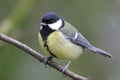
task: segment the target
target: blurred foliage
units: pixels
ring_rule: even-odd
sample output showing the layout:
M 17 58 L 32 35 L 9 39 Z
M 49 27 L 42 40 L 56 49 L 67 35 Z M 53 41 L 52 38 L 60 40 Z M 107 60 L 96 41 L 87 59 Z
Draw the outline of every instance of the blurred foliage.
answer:
M 41 20 L 43 14 L 47 12 L 54 12 L 69 22 L 77 28 L 92 44 L 102 48 L 112 54 L 115 57 L 112 59 L 104 58 L 104 57 L 97 55 L 92 54 L 94 53 L 87 51 L 89 52 L 84 53 L 79 59 L 73 60 L 71 65 L 70 65 L 69 69 L 79 74 L 90 78 L 93 80 L 119 80 L 120 76 L 119 77 L 120 71 L 120 58 L 119 60 L 120 54 L 119 55 L 120 49 L 120 36 L 119 38 L 120 30 L 120 1 L 118 0 L 74 0 L 70 1 L 60 0 L 0 0 L 0 33 L 3 33 L 12 37 L 30 46 L 34 49 L 40 52 L 41 52 L 40 48 L 39 47 L 37 37 L 37 33 L 39 30 L 39 24 Z M 60 73 L 51 68 L 45 68 L 44 65 L 40 63 L 32 57 L 24 52 L 15 47 L 0 41 L 0 80 L 54 80 L 69 80 L 71 79 L 67 77 L 63 78 Z M 66 64 L 65 63 L 64 61 L 54 60 L 57 62 L 62 65 Z

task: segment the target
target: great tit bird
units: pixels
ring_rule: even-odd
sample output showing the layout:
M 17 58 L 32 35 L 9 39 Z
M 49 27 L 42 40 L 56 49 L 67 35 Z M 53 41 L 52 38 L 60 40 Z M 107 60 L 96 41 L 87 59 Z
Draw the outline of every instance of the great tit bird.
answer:
M 66 66 L 62 68 L 62 72 L 68 68 L 70 63 L 72 59 L 74 59 L 78 58 L 81 53 L 87 49 L 93 52 L 94 53 L 96 53 L 102 55 L 106 57 L 112 58 L 112 55 L 105 51 L 101 49 L 95 47 L 90 44 L 88 40 L 84 38 L 80 32 L 73 26 L 69 23 L 63 19 L 59 17 L 59 16 L 52 12 L 48 12 L 50 13 L 46 13 L 42 18 L 42 20 L 40 24 L 40 31 L 38 33 L 38 37 L 41 48 L 42 49 L 44 53 L 48 54 L 51 57 L 48 57 L 45 61 L 45 62 L 53 58 L 54 57 L 60 59 L 68 59 L 69 61 Z

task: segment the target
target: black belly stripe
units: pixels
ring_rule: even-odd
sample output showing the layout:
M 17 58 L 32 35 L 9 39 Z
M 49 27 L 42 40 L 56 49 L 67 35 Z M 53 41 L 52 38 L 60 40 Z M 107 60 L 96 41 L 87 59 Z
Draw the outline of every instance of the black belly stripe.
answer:
M 49 28 L 48 24 L 47 26 L 43 26 L 43 27 L 40 31 L 41 36 L 44 42 L 44 47 L 46 47 L 47 51 L 51 54 L 49 55 L 53 55 L 52 56 L 57 58 L 57 56 L 53 54 L 50 50 L 48 45 L 47 44 L 47 38 L 51 33 L 55 31 L 56 30 L 51 30 L 53 29 Z
M 44 48 L 45 46 L 47 50 L 50 54 L 51 55 L 56 58 L 58 57 L 52 53 L 49 48 L 47 44 L 47 41 L 45 40 L 44 44 Z

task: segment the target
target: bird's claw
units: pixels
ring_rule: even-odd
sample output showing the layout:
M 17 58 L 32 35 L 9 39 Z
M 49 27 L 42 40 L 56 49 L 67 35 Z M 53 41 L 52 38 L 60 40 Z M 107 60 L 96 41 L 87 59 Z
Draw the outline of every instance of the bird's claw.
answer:
M 48 61 L 51 61 L 53 57 L 51 55 L 50 57 L 46 57 L 43 62 L 45 66 L 46 67 L 48 66 L 46 66 Z
M 62 66 L 64 67 L 61 67 L 62 76 L 65 77 L 64 72 L 67 68 L 68 69 L 69 66 L 71 62 L 70 60 L 67 64 L 68 65 Z

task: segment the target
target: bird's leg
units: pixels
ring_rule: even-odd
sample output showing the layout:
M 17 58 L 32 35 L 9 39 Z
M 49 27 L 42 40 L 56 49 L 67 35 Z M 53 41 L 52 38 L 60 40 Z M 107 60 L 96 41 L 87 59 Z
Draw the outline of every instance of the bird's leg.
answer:
M 51 56 L 47 57 L 46 57 L 43 62 L 45 66 L 46 68 L 47 66 L 46 65 L 48 61 L 51 61 L 53 57 Z
M 70 66 L 71 61 L 67 61 L 69 62 L 64 66 L 61 68 L 62 76 L 64 72 L 67 68 L 68 70 L 69 64 Z

